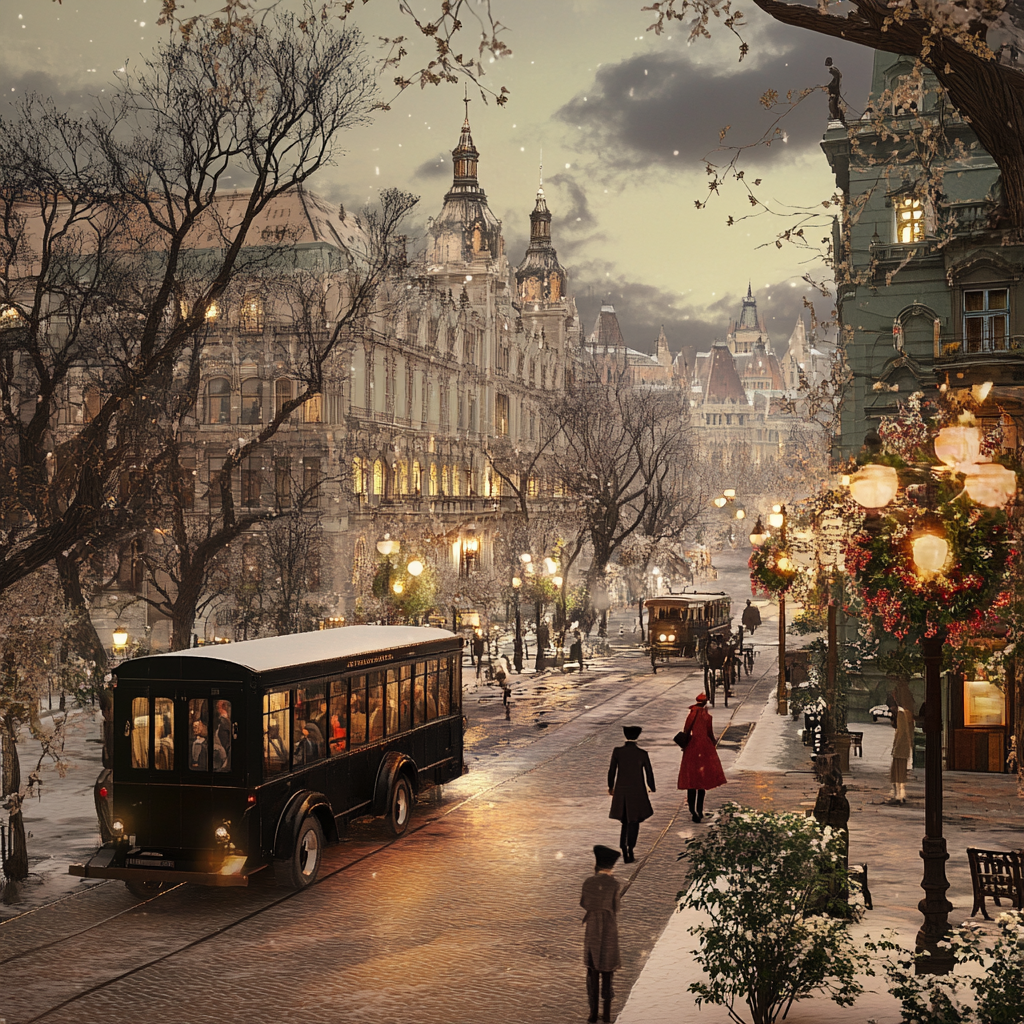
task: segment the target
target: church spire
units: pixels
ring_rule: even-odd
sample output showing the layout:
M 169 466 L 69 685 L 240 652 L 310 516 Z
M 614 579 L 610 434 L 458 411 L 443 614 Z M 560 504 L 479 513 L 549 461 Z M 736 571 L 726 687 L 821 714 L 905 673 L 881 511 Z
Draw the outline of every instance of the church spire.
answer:
M 516 270 L 517 291 L 521 302 L 559 301 L 565 294 L 566 273 L 559 263 L 556 251 L 551 242 L 551 226 L 552 216 L 546 204 L 542 183 L 537 189 L 535 206 L 530 215 L 530 241 L 523 261 Z M 542 182 L 542 165 L 539 182 Z
M 486 201 L 486 196 L 477 179 L 479 155 L 472 138 L 468 110 L 469 99 L 468 94 L 464 100 L 466 111 L 458 145 L 452 151 L 454 175 L 452 187 L 446 195 L 445 200 L 452 198 L 480 198 Z

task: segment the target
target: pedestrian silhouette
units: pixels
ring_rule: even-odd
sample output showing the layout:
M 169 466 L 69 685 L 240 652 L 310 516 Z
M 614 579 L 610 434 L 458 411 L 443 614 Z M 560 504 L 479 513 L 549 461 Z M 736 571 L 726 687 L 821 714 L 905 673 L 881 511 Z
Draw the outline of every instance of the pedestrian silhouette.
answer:
M 614 849 L 597 844 L 593 849 L 596 861 L 595 872 L 583 882 L 580 904 L 585 911 L 584 962 L 587 969 L 587 988 L 590 1012 L 588 1020 L 592 1024 L 598 1020 L 599 993 L 604 999 L 603 1020 L 610 1021 L 611 1000 L 613 996 L 612 981 L 613 972 L 620 966 L 617 925 L 617 914 L 619 907 L 619 883 L 611 874 L 619 855 Z
M 608 790 L 612 800 L 609 817 L 621 822 L 620 841 L 624 864 L 635 861 L 634 850 L 638 837 L 640 823 L 653 815 L 653 809 L 647 793 L 656 791 L 653 770 L 648 752 L 635 743 L 643 729 L 638 726 L 626 726 L 622 729 L 627 742 L 613 751 L 608 773 Z

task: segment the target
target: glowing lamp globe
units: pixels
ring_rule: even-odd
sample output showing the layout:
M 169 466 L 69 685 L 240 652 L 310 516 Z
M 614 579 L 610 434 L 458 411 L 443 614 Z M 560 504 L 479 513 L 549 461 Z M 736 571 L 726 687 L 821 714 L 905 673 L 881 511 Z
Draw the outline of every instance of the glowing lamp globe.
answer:
M 1003 508 L 1015 494 L 1017 485 L 1016 476 L 1012 471 L 997 463 L 985 463 L 972 466 L 965 476 L 965 487 L 970 498 L 977 503 L 991 508 Z
M 393 591 L 396 595 L 401 595 L 404 590 L 404 585 L 400 581 L 394 583 L 392 587 Z
M 759 515 L 754 531 L 749 535 L 750 543 L 755 547 L 759 547 L 767 538 L 767 534 Z
M 934 445 L 936 455 L 946 466 L 973 465 L 978 462 L 980 455 L 981 432 L 978 427 L 959 425 L 941 428 L 935 440 Z
M 913 539 L 912 544 L 913 560 L 919 571 L 926 574 L 931 574 L 939 572 L 946 562 L 949 551 L 949 545 L 945 538 L 929 533 L 925 533 Z
M 735 513 L 735 517 L 737 520 L 741 520 L 745 518 L 745 511 L 742 509 L 738 509 Z
M 716 507 L 720 508 L 724 507 L 728 500 L 724 497 L 716 497 L 713 502 Z
M 889 465 L 869 464 L 864 466 L 850 479 L 850 491 L 852 496 L 862 507 L 874 509 L 886 506 L 895 497 L 898 487 L 898 477 L 895 469 Z
M 557 564 L 554 559 L 547 557 L 544 560 L 545 571 L 550 575 L 555 573 L 557 568 Z
M 126 646 L 128 641 L 128 631 L 123 628 L 119 627 L 114 629 L 112 635 L 113 645 L 116 647 L 121 648 Z
M 780 506 L 774 506 L 774 511 L 768 515 L 769 525 L 774 528 L 780 528 L 784 525 L 785 519 L 784 513 L 782 513 Z
M 730 488 L 728 489 L 724 489 L 723 492 L 724 497 L 728 499 L 733 499 L 736 495 L 735 489 Z
M 511 581 L 511 584 L 514 589 L 519 589 L 522 585 L 522 580 L 520 577 L 514 576 Z
M 407 565 L 407 570 L 411 576 L 416 577 L 420 576 L 424 570 L 424 564 L 419 560 L 413 560 Z
M 778 569 L 782 572 L 790 572 L 793 568 L 793 564 L 787 556 L 783 555 L 778 558 L 776 564 Z
M 557 575 L 552 577 L 552 582 L 556 589 L 560 588 L 563 582 L 563 578 Z
M 400 541 L 390 539 L 390 534 L 386 533 L 383 540 L 377 542 L 376 547 L 380 554 L 387 556 L 396 553 L 400 550 Z

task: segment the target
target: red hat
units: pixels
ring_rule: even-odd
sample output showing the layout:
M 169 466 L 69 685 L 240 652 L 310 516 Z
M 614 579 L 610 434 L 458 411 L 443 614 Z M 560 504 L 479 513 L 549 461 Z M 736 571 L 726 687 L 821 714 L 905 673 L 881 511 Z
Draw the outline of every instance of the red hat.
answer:
M 708 697 L 706 693 L 700 693 L 696 698 L 696 703 L 704 704 L 708 702 Z

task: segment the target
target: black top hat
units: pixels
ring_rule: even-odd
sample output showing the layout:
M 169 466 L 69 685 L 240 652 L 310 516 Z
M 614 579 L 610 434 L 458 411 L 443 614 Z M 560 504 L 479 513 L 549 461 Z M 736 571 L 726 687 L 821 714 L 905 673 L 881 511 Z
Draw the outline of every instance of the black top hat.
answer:
M 638 726 L 624 726 L 623 731 L 624 735 L 627 740 L 634 740 L 638 739 L 642 732 L 642 727 Z
M 612 868 L 620 857 L 620 853 L 616 850 L 603 845 L 595 845 L 593 849 L 596 860 L 596 868 L 599 870 Z

